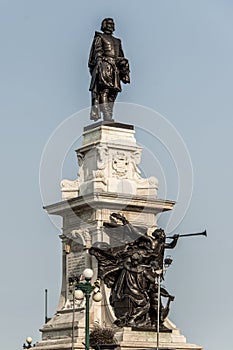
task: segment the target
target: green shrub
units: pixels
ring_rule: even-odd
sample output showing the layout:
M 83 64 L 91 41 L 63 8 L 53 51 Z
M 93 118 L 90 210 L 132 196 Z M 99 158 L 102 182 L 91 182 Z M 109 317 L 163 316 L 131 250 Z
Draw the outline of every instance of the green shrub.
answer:
M 102 327 L 98 325 L 95 325 L 91 331 L 90 334 L 90 346 L 92 346 L 92 347 L 98 344 L 116 344 L 117 342 L 116 338 L 115 337 L 115 331 L 113 328 L 109 327 Z

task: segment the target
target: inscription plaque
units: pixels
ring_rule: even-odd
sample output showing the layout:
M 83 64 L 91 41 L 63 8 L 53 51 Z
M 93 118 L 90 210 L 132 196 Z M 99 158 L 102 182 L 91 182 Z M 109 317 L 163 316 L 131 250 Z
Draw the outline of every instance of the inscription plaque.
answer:
M 69 282 L 68 284 L 69 277 L 76 277 L 80 276 L 83 272 L 85 268 L 90 267 L 90 258 L 88 253 L 86 249 L 84 249 L 82 245 L 74 241 L 71 244 L 70 248 L 70 252 L 66 257 L 66 261 L 67 281 L 67 289 L 69 292 L 69 300 L 72 300 L 72 295 L 69 289 Z
M 82 273 L 86 266 L 86 263 L 85 252 L 71 252 L 71 253 L 67 255 L 67 269 L 68 277 L 74 276 L 78 276 Z

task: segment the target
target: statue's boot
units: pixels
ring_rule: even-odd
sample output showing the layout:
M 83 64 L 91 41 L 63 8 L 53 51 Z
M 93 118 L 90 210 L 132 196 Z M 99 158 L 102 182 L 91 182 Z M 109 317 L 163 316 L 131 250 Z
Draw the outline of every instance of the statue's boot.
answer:
M 90 119 L 96 121 L 101 118 L 100 111 L 99 100 L 95 93 L 92 92 L 92 105 L 90 115 Z
M 170 310 L 170 302 L 174 300 L 176 298 L 173 296 L 169 295 L 169 296 L 166 307 L 162 310 L 161 317 L 162 320 L 164 321 L 166 317 L 167 317 Z

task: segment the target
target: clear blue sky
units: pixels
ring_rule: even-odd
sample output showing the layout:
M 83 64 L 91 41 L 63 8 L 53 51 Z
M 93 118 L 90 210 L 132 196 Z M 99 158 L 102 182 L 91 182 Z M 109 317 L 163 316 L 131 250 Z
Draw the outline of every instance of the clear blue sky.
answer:
M 0 57 L 1 139 L 1 234 L 2 238 L 1 265 L 1 347 L 8 350 L 21 348 L 25 338 L 30 335 L 36 341 L 40 339 L 39 329 L 44 321 L 44 288 L 49 289 L 49 314 L 55 313 L 60 290 L 61 278 L 61 249 L 58 236 L 59 232 L 43 210 L 39 184 L 39 174 L 40 160 L 45 144 L 59 124 L 71 115 L 89 106 L 90 98 L 88 87 L 90 78 L 87 66 L 88 54 L 95 29 L 99 30 L 101 20 L 105 17 L 114 17 L 116 24 L 116 36 L 122 38 L 125 55 L 130 59 L 132 84 L 124 88 L 117 101 L 142 105 L 157 111 L 168 119 L 181 135 L 190 153 L 194 175 L 194 187 L 190 206 L 176 232 L 186 232 L 207 229 L 208 239 L 182 239 L 173 253 L 174 262 L 167 276 L 166 286 L 176 297 L 169 316 L 190 342 L 203 345 L 206 350 L 232 350 L 231 334 L 233 309 L 232 296 L 233 286 L 231 264 L 233 241 L 231 230 L 232 206 L 232 194 L 231 183 L 233 176 L 232 152 L 233 72 L 233 5 L 232 1 L 200 0 L 93 1 L 27 0 L 0 0 L 0 33 L 1 53 Z M 170 174 L 174 171 L 172 163 L 163 159 L 163 150 L 151 149 L 162 165 L 168 184 L 168 199 L 172 199 L 177 185 Z M 71 147 L 62 171 L 66 178 L 75 179 L 77 170 L 75 155 Z M 60 173 L 53 177 L 48 171 L 48 181 L 53 183 L 55 189 L 54 198 L 59 198 Z M 138 131 L 140 144 L 150 146 L 145 134 Z M 145 172 L 156 175 L 149 165 L 145 162 Z M 82 133 L 81 124 L 76 136 Z M 87 117 L 83 125 L 90 124 Z M 152 133 L 159 133 L 153 129 Z

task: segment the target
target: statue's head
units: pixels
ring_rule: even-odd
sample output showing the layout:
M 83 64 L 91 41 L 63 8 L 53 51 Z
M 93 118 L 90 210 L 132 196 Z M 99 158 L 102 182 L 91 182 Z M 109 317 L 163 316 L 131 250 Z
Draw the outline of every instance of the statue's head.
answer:
M 164 230 L 160 228 L 161 229 L 155 229 L 157 230 L 153 231 L 152 236 L 156 239 L 161 241 L 165 241 L 166 237 Z
M 114 32 L 115 28 L 114 20 L 111 18 L 106 18 L 102 21 L 101 25 L 101 29 L 104 33 L 108 34 L 112 34 Z

